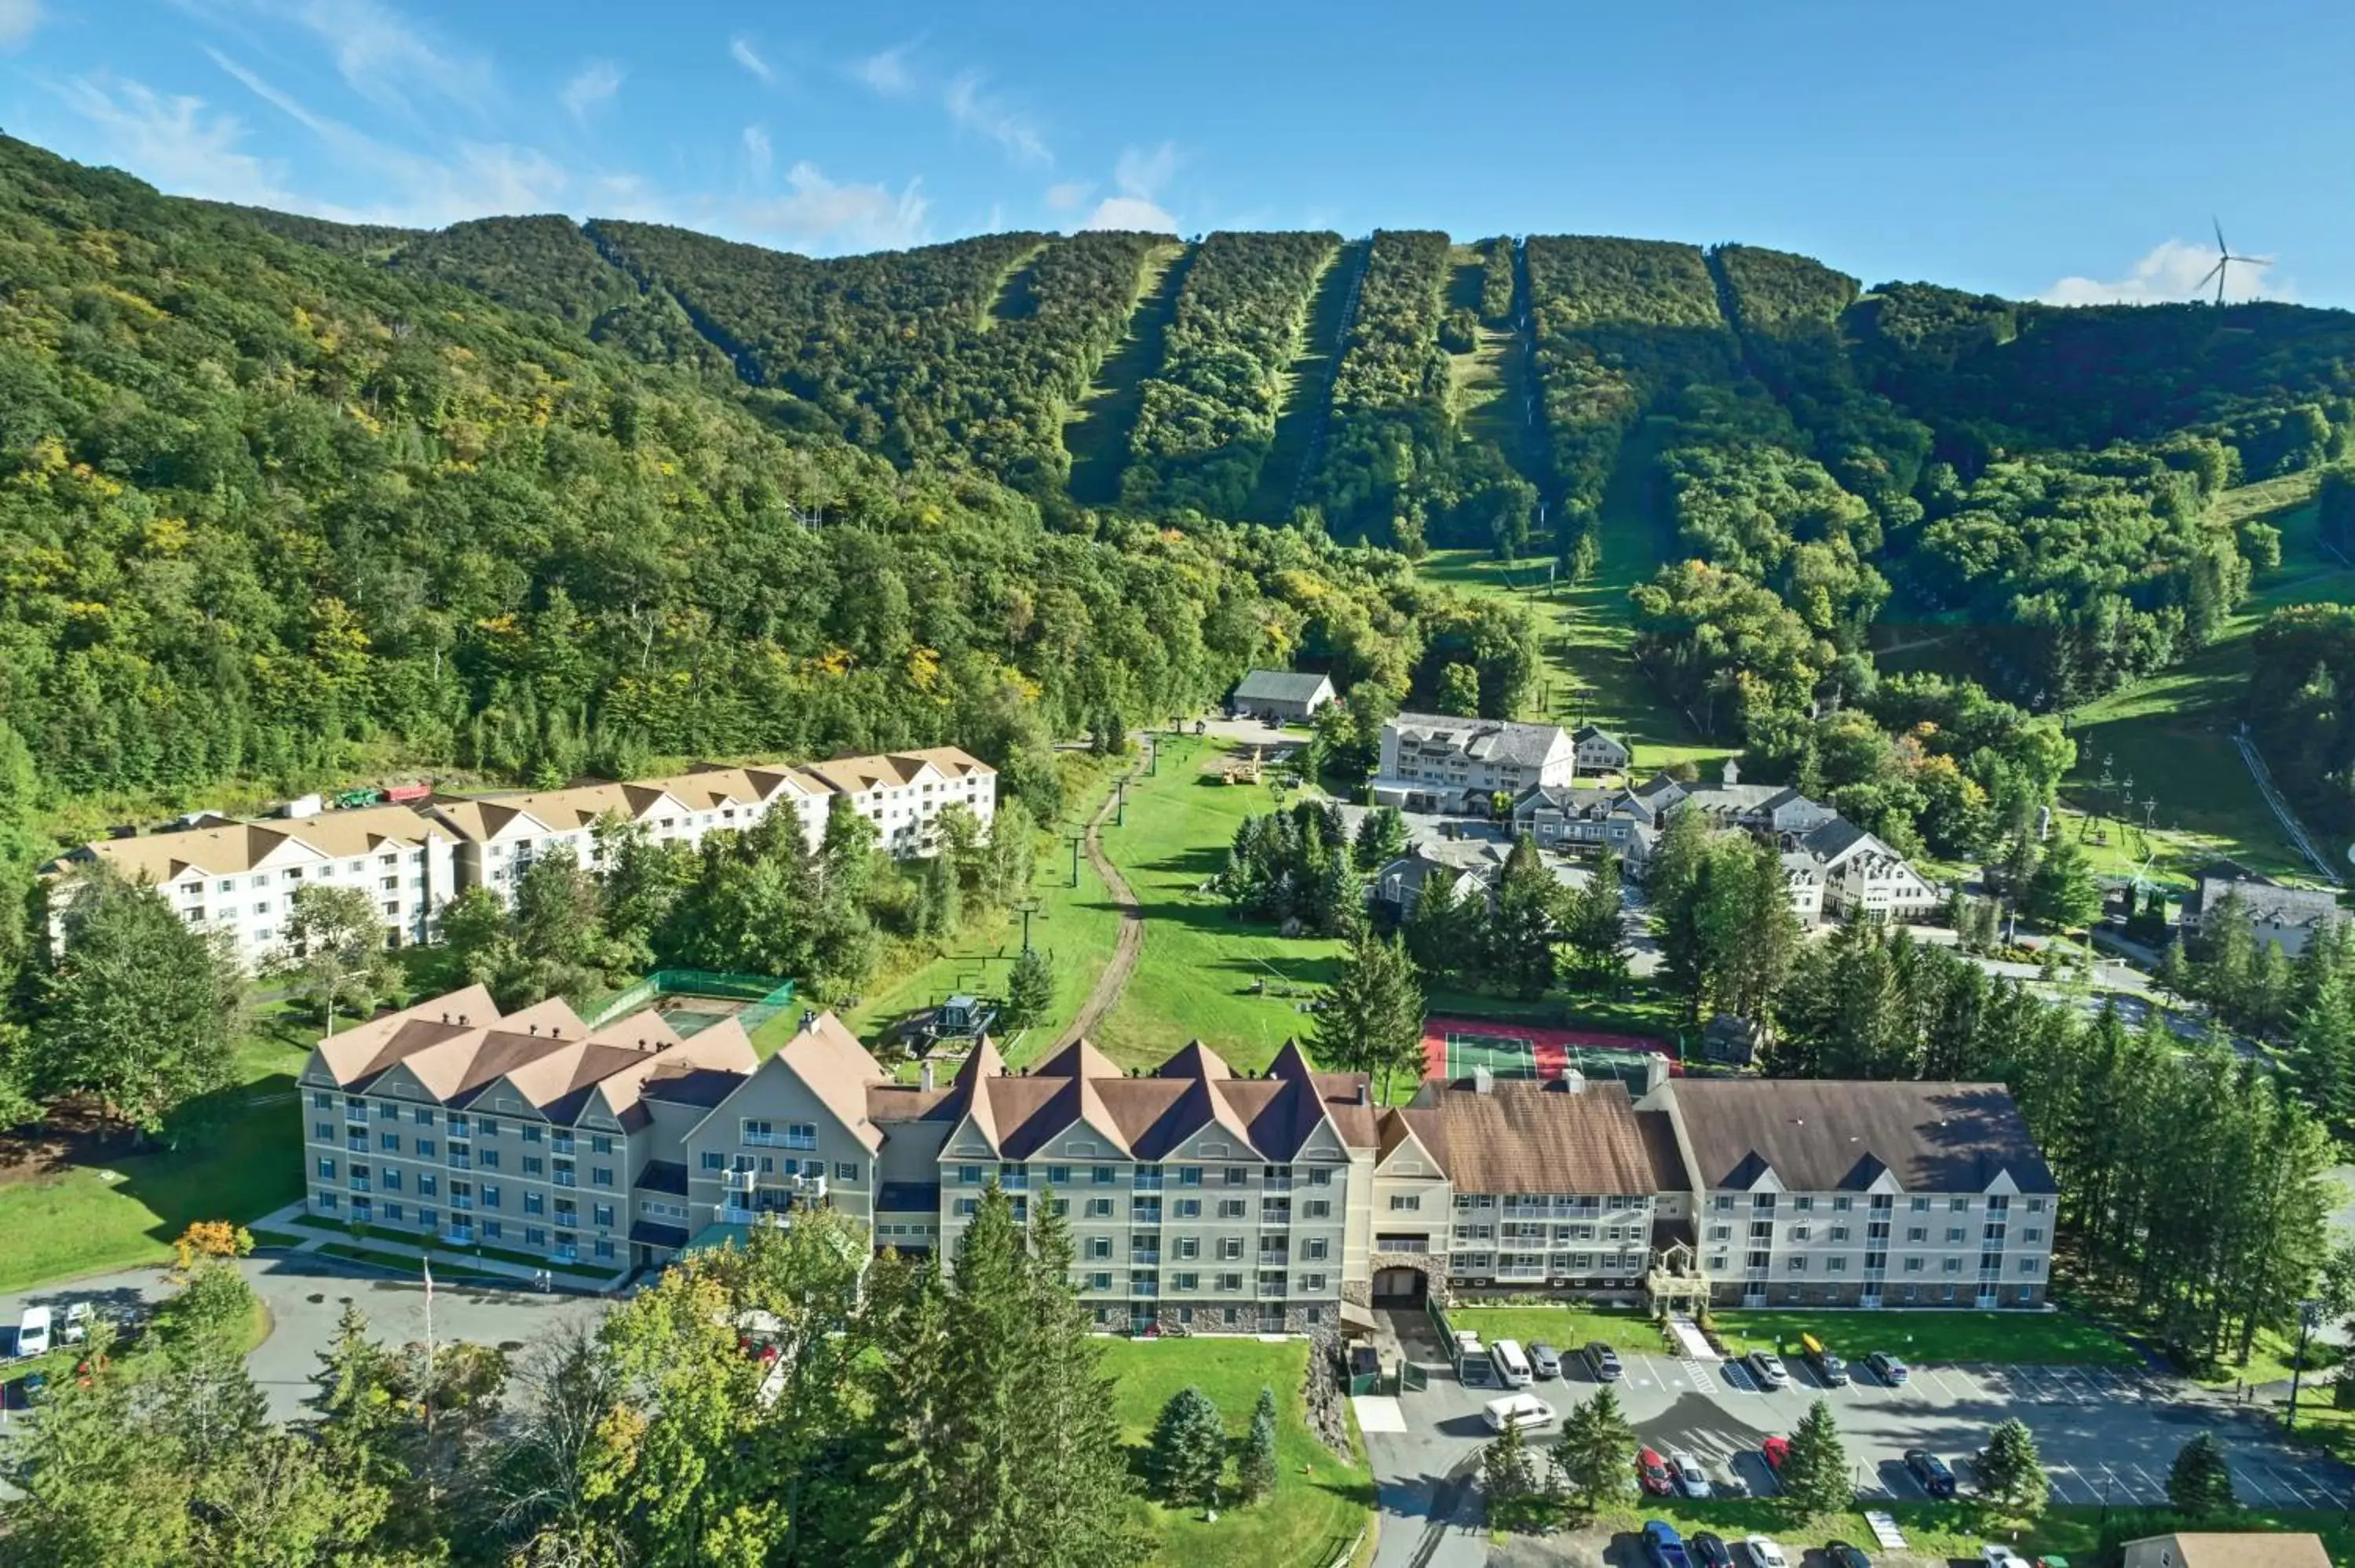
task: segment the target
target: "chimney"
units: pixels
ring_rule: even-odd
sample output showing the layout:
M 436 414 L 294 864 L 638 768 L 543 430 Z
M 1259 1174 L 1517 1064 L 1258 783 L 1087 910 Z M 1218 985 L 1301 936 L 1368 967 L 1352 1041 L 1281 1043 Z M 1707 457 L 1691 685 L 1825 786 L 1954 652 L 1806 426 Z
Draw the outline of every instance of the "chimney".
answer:
M 1493 1093 L 1494 1080 L 1491 1071 L 1487 1066 L 1479 1066 L 1475 1069 L 1473 1076 L 1473 1087 L 1475 1093 L 1485 1096 Z
M 530 1035 L 537 1036 L 538 1030 L 538 1026 L 536 1022 L 527 1026 L 527 1031 Z
M 932 1091 L 935 1086 L 935 1075 L 934 1065 L 929 1058 L 920 1064 L 920 1087 L 924 1091 Z
M 1564 1091 L 1572 1095 L 1582 1094 L 1586 1086 L 1586 1079 L 1582 1073 L 1575 1069 L 1565 1070 L 1561 1079 Z
M 442 1023 L 448 1024 L 451 1020 L 451 1015 L 447 1010 L 442 1010 L 440 1016 Z
M 1369 1079 L 1361 1079 L 1357 1087 L 1356 1103 L 1362 1106 L 1369 1103 Z
M 560 1026 L 550 1024 L 550 1037 L 558 1039 L 562 1039 Z
M 468 1015 L 464 1013 L 461 1013 L 458 1018 L 458 1023 L 462 1026 L 466 1026 L 471 1022 Z

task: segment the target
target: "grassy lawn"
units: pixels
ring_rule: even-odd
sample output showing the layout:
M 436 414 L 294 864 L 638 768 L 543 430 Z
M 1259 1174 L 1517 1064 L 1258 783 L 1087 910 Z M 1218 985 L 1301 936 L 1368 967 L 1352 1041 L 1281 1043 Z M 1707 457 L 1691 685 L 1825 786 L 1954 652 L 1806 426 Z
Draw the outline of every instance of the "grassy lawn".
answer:
M 1975 1502 L 1899 1502 L 1876 1505 L 1892 1515 L 1908 1541 L 1908 1560 L 1977 1561 L 1981 1544 L 2001 1542 L 2030 1556 L 2065 1556 L 2074 1564 L 2103 1561 L 2105 1545 L 2187 1529 L 2187 1521 L 2169 1510 L 2054 1504 L 2033 1526 L 2023 1528 Z M 1647 1498 L 1640 1508 L 1614 1510 L 1597 1521 L 1597 1528 L 1633 1537 L 1648 1519 L 1665 1520 L 1687 1535 L 1707 1529 L 1731 1540 L 1755 1531 L 1775 1539 L 1794 1560 L 1836 1538 L 1861 1546 L 1879 1562 L 1883 1559 L 1859 1510 L 1794 1524 L 1783 1505 L 1774 1500 L 1687 1501 Z M 2355 1542 L 2345 1514 L 2338 1510 L 2272 1510 L 2251 1508 L 2203 1528 L 2249 1531 L 2318 1532 L 2334 1561 L 2348 1562 Z
M 13 1292 L 49 1282 L 166 1261 L 170 1241 L 198 1219 L 250 1221 L 301 1196 L 303 1170 L 294 1145 L 299 1119 L 293 1081 L 306 1056 L 314 1032 L 281 1006 L 263 1009 L 236 1055 L 237 1083 L 186 1107 L 152 1152 L 110 1154 L 101 1163 L 71 1164 L 0 1187 L 0 1234 L 9 1240 L 0 1250 L 0 1291 Z
M 1568 1353 L 1598 1339 L 1618 1350 L 1659 1353 L 1665 1345 L 1664 1330 L 1640 1312 L 1603 1310 L 1567 1305 L 1455 1306 L 1447 1309 L 1448 1321 L 1457 1329 L 1476 1331 L 1485 1342 L 1513 1338 L 1524 1347 L 1542 1341 Z
M 1045 1050 L 1072 1018 L 1113 952 L 1120 920 L 1106 888 L 1082 855 L 1078 886 L 1072 886 L 1068 835 L 1091 816 L 1123 765 L 1071 753 L 1060 758 L 1069 806 L 1065 821 L 1040 832 L 1033 892 L 1040 906 L 1032 917 L 1032 944 L 1048 951 L 1055 961 L 1056 1001 L 1046 1019 L 1018 1044 L 998 1043 L 1018 1066 Z M 863 1039 L 875 1042 L 890 1023 L 960 991 L 1002 996 L 1021 943 L 1021 916 L 1002 912 L 968 923 L 947 946 L 929 952 L 903 948 L 898 970 L 877 976 L 861 1003 L 846 1016 L 850 1027 Z M 762 1026 L 752 1041 L 763 1056 L 780 1045 L 798 1028 L 799 1008 L 793 1008 Z
M 1141 776 L 1128 792 L 1125 826 L 1104 826 L 1105 852 L 1133 887 L 1146 919 L 1143 948 L 1119 1003 L 1097 1032 L 1095 1043 L 1123 1065 L 1152 1065 L 1197 1037 L 1219 1051 L 1238 1069 L 1263 1067 L 1289 1037 L 1306 1034 L 1310 1020 L 1274 990 L 1284 985 L 1305 993 L 1335 979 L 1341 943 L 1316 937 L 1286 939 L 1271 927 L 1233 919 L 1221 897 L 1197 890 L 1220 869 L 1241 820 L 1273 810 L 1276 799 L 1268 785 L 1223 784 L 1203 768 L 1223 751 L 1223 743 L 1188 737 L 1164 743 L 1157 775 Z M 1254 979 L 1269 982 L 1264 995 L 1249 992 Z
M 1364 1465 L 1341 1462 L 1312 1436 L 1305 1425 L 1302 1384 L 1309 1347 L 1297 1340 L 1272 1343 L 1235 1339 L 1114 1340 L 1105 1343 L 1104 1371 L 1116 1381 L 1116 1408 L 1134 1457 L 1139 1461 L 1151 1427 L 1168 1399 L 1188 1384 L 1198 1386 L 1217 1404 L 1239 1448 L 1262 1386 L 1275 1390 L 1279 1414 L 1277 1489 L 1267 1502 L 1221 1510 L 1216 1523 L 1205 1523 L 1197 1511 L 1140 1503 L 1158 1546 L 1153 1561 L 1175 1568 L 1224 1568 L 1232 1563 L 1272 1568 L 1320 1568 L 1346 1548 L 1366 1521 L 1373 1493 Z
M 1796 1353 L 1801 1334 L 1813 1333 L 1831 1350 L 1853 1360 L 1884 1349 L 1910 1361 L 2112 1365 L 2140 1365 L 2141 1356 L 2105 1330 L 2067 1313 L 1894 1309 L 1871 1313 L 1828 1310 L 1729 1310 L 1713 1314 L 1714 1328 L 1736 1353 L 1761 1349 Z

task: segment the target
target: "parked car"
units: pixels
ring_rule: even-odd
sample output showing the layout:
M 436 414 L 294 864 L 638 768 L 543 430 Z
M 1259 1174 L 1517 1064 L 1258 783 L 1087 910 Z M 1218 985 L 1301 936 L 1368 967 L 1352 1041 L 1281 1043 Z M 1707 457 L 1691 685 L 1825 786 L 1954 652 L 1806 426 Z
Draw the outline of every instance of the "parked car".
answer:
M 1762 1441 L 1762 1456 L 1769 1469 L 1779 1474 L 1787 1461 L 1790 1445 L 1787 1438 L 1778 1436 L 1769 1436 Z
M 1656 1451 L 1646 1447 L 1639 1449 L 1636 1458 L 1639 1479 L 1645 1491 L 1654 1496 L 1668 1496 L 1673 1493 L 1675 1486 L 1674 1478 L 1666 1462 Z
M 1867 1363 L 1877 1378 L 1888 1386 L 1893 1387 L 1904 1384 L 1910 1380 L 1910 1370 L 1902 1360 L 1888 1352 L 1877 1351 L 1867 1357 Z
M 1829 1542 L 1825 1549 L 1825 1555 L 1831 1568 L 1872 1568 L 1872 1564 L 1868 1555 L 1853 1544 L 1836 1540 Z
M 1755 1568 L 1789 1568 L 1788 1560 L 1779 1544 L 1770 1538 L 1760 1534 L 1753 1534 L 1745 1538 L 1744 1545 Z
M 1696 1568 L 1736 1568 L 1735 1558 L 1724 1540 L 1712 1532 L 1701 1531 L 1689 1538 L 1687 1545 Z
M 67 1308 L 60 1331 L 60 1342 L 66 1344 L 80 1344 L 87 1340 L 95 1314 L 92 1304 L 86 1300 L 71 1302 Z
M 1984 1568 L 2030 1568 L 2029 1562 L 2008 1546 L 1998 1543 L 1988 1543 L 1982 1546 L 1979 1553 Z
M 1619 1357 L 1612 1347 L 1599 1340 L 1588 1343 L 1583 1351 L 1584 1358 L 1595 1380 L 1604 1383 L 1614 1383 L 1622 1377 L 1624 1370 Z
M 1802 1347 L 1811 1365 L 1825 1386 L 1841 1386 L 1849 1384 L 1851 1380 L 1847 1363 L 1813 1335 L 1802 1335 Z
M 1491 1430 L 1501 1433 L 1510 1427 L 1525 1431 L 1537 1430 L 1551 1425 L 1557 1417 L 1554 1408 L 1545 1401 L 1527 1393 L 1509 1393 L 1487 1403 L 1484 1408 L 1484 1418 Z
M 1712 1487 L 1698 1460 L 1688 1452 L 1679 1450 L 1670 1453 L 1669 1464 L 1676 1476 L 1679 1489 L 1686 1498 L 1697 1499 L 1708 1499 L 1712 1496 Z
M 1561 1373 L 1561 1354 L 1555 1347 L 1544 1342 L 1531 1342 L 1527 1351 L 1529 1360 L 1537 1378 L 1544 1381 L 1560 1377 Z
M 1762 1388 L 1777 1389 L 1788 1386 L 1791 1381 L 1790 1375 L 1780 1357 L 1773 1351 L 1753 1351 L 1746 1359 L 1746 1363 L 1753 1377 Z
M 1693 1568 L 1678 1531 L 1665 1521 L 1649 1520 L 1641 1527 L 1645 1546 L 1656 1568 Z
M 1944 1460 L 1925 1450 L 1916 1448 L 1906 1451 L 1902 1457 L 1908 1469 L 1931 1498 L 1941 1500 L 1954 1499 L 1956 1494 L 1956 1481 L 1952 1470 Z
M 23 1359 L 44 1355 L 52 1346 L 52 1310 L 44 1305 L 26 1308 L 20 1319 L 16 1344 L 16 1357 Z

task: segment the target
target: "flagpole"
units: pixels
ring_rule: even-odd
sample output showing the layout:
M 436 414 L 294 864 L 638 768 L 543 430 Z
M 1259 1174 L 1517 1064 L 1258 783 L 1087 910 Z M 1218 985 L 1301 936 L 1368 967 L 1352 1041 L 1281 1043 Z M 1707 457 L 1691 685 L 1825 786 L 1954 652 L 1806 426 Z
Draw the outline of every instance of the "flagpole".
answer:
M 421 1386 L 422 1423 L 429 1441 L 432 1430 L 432 1398 L 434 1372 L 434 1345 L 432 1323 L 433 1284 L 429 1256 L 421 1259 L 423 1272 L 424 1300 L 425 1366 Z

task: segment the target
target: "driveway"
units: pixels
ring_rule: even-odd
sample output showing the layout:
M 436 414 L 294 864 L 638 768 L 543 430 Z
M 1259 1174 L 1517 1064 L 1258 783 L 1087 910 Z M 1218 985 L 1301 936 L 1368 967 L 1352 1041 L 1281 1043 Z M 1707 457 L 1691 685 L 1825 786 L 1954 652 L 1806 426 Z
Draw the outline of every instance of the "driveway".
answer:
M 1721 1497 L 1773 1496 L 1775 1483 L 1759 1454 L 1765 1436 L 1790 1433 L 1817 1397 L 1832 1404 L 1862 1497 L 1919 1500 L 1924 1495 L 1902 1462 L 1904 1451 L 1920 1446 L 1940 1455 L 1969 1480 L 1966 1461 L 1998 1421 L 2017 1415 L 2033 1431 L 2058 1502 L 2164 1504 L 2166 1473 L 2179 1447 L 2200 1431 L 2213 1432 L 2225 1446 L 2240 1498 L 2255 1506 L 2341 1508 L 2355 1498 L 2355 1470 L 2283 1439 L 2264 1414 L 2162 1373 L 2095 1368 L 1932 1364 L 1915 1367 L 1910 1383 L 1894 1389 L 1866 1382 L 1825 1389 L 1803 1361 L 1790 1361 L 1791 1386 L 1764 1392 L 1738 1363 L 1697 1363 L 1640 1351 L 1624 1354 L 1618 1402 L 1645 1444 L 1663 1453 L 1682 1448 L 1698 1457 Z M 1477 1453 L 1489 1436 L 1479 1412 L 1497 1388 L 1465 1386 L 1440 1369 L 1425 1389 L 1400 1396 L 1407 1431 L 1366 1436 L 1383 1520 L 1375 1568 L 1478 1568 L 1490 1560 L 1477 1484 Z M 1564 1413 L 1597 1387 L 1580 1368 L 1564 1379 L 1537 1383 L 1532 1390 Z
M 249 1370 L 268 1398 L 272 1415 L 282 1420 L 302 1414 L 323 1354 L 332 1343 L 344 1305 L 356 1302 L 368 1319 L 371 1337 L 396 1347 L 424 1340 L 424 1292 L 421 1278 L 394 1279 L 349 1269 L 335 1259 L 306 1255 L 247 1258 L 238 1265 L 272 1315 L 272 1332 L 248 1359 Z M 469 1341 L 504 1346 L 518 1361 L 563 1322 L 596 1323 L 611 1305 L 607 1298 L 443 1284 L 433 1290 L 432 1328 L 436 1342 Z M 27 1305 L 47 1304 L 60 1311 L 70 1301 L 90 1300 L 104 1308 L 161 1301 L 172 1293 L 165 1269 L 152 1268 L 101 1276 L 0 1298 L 0 1322 L 13 1324 Z

